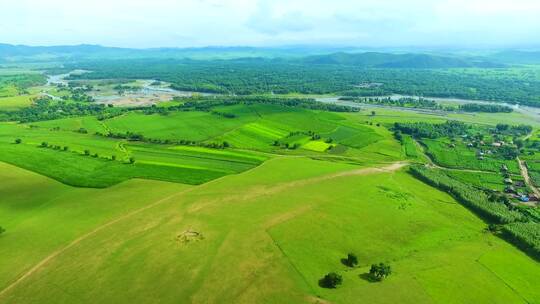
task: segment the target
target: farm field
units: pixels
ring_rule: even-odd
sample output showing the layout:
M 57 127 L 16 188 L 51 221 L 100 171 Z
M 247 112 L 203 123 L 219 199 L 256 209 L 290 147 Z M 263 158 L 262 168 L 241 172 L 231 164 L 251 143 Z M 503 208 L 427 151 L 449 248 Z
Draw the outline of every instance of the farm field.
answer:
M 3 58 L 6 46 L 0 45 L 0 282 L 0 304 L 53 303 L 382 303 L 540 304 L 540 116 L 539 66 L 507 66 L 480 57 L 369 53 L 303 54 L 285 58 L 250 58 L 258 52 L 238 51 L 248 57 L 197 60 L 179 56 L 176 49 L 136 51 L 112 49 L 105 55 L 72 54 L 69 47 L 51 61 L 55 48 L 27 62 L 17 57 Z
M 398 301 L 402 303 L 445 303 L 451 299 L 457 303 L 488 302 L 495 297 L 502 303 L 535 303 L 539 298 L 537 291 L 539 265 L 512 246 L 484 231 L 485 224 L 447 195 L 413 178 L 396 165 L 380 165 L 383 170 L 297 158 L 281 157 L 269 161 L 257 169 L 190 188 L 182 185 L 158 182 L 132 181 L 104 190 L 78 190 L 8 165 L 2 165 L 2 177 L 20 186 L 13 192 L 26 194 L 2 205 L 3 215 L 19 214 L 22 202 L 28 202 L 27 213 L 13 218 L 13 235 L 2 239 L 18 262 L 2 268 L 2 286 L 9 286 L 19 273 L 25 273 L 35 261 L 59 250 L 59 253 L 0 295 L 0 302 L 12 303 L 41 302 L 53 298 L 59 303 L 151 301 L 157 297 L 164 303 L 176 302 L 179 297 L 197 302 L 220 301 L 231 302 L 315 302 L 318 296 L 334 302 L 345 303 L 364 299 L 376 302 Z M 382 283 L 370 283 L 362 278 L 369 264 L 381 261 L 391 262 L 396 274 Z M 344 275 L 344 284 L 336 290 L 322 289 L 316 281 L 331 269 Z M 41 256 L 26 256 L 25 243 L 18 242 L 17 235 L 31 234 L 35 244 L 42 243 Z M 137 183 L 144 196 L 130 193 L 136 200 L 126 206 L 117 202 L 114 209 L 109 205 L 131 187 L 129 183 Z M 52 233 L 59 218 L 73 218 L 77 212 L 94 214 L 83 223 L 67 222 L 62 234 Z M 63 207 L 77 191 L 94 192 L 87 203 L 79 203 L 66 214 Z M 356 252 L 360 261 L 359 267 L 349 270 L 338 261 L 348 252 Z M 24 191 L 25 187 L 33 189 L 38 185 L 46 189 L 51 201 L 36 210 L 31 205 L 40 204 L 43 193 Z M 116 222 L 105 226 L 119 208 L 138 210 L 150 206 L 138 212 L 128 212 Z M 473 285 L 463 285 L 459 273 L 465 273 Z M 67 248 L 65 244 L 82 235 L 82 239 Z M 108 206 L 109 216 L 100 213 L 104 205 Z M 53 198 L 68 189 L 69 195 Z M 283 170 L 291 173 L 284 179 Z M 49 229 L 50 233 L 35 233 Z M 125 290 L 120 295 L 113 290 Z M 56 288 L 46 282 L 55 282 Z

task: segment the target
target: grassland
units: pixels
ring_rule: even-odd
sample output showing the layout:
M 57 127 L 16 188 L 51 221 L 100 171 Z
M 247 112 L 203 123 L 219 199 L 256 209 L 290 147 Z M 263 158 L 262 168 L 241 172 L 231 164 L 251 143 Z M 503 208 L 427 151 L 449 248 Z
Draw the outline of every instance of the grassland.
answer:
M 3 179 L 12 181 L 14 192 L 23 195 L 11 197 L 0 209 L 6 217 L 17 216 L 6 225 L 11 232 L 1 238 L 3 245 L 16 260 L 3 259 L 9 266 L 1 267 L 0 284 L 5 287 L 38 260 L 58 250 L 56 255 L 0 296 L 0 303 L 43 302 L 54 298 L 56 303 L 130 302 L 134 301 L 172 303 L 184 298 L 194 302 L 276 303 L 291 302 L 316 302 L 317 297 L 337 303 L 363 302 L 378 303 L 398 302 L 403 303 L 513 303 L 538 302 L 538 264 L 500 239 L 484 232 L 485 224 L 447 195 L 421 183 L 404 172 L 387 172 L 350 165 L 297 158 L 276 158 L 253 170 L 192 188 L 179 185 L 156 182 L 136 181 L 138 192 L 131 192 L 133 184 L 125 183 L 106 190 L 78 190 L 9 166 L 2 165 Z M 381 283 L 372 283 L 362 279 L 371 262 L 390 261 L 396 274 Z M 328 271 L 338 271 L 344 275 L 344 285 L 334 291 L 317 286 L 318 279 Z M 119 210 L 148 206 L 156 200 L 160 203 L 102 227 Z M 348 269 L 338 261 L 349 252 L 355 252 L 361 261 L 358 268 Z M 82 196 L 84 191 L 92 204 L 81 201 L 74 204 L 71 198 Z M 135 197 L 127 207 L 115 198 Z M 19 242 L 24 232 L 31 236 L 31 243 Z M 54 233 L 56 225 L 67 220 L 61 233 Z M 76 219 L 79 213 L 86 214 L 84 224 Z M 82 239 L 66 248 L 66 244 L 81 235 Z M 26 247 L 41 244 L 39 251 L 31 251 Z M 48 192 L 33 191 L 38 185 Z M 49 204 L 40 198 L 50 195 Z
M 435 163 L 454 179 L 481 189 L 504 190 L 501 166 L 505 163 L 513 180 L 521 180 L 517 162 L 488 154 L 480 161 L 477 148 L 467 147 L 465 140 L 452 141 L 447 137 L 417 140 L 405 133 L 400 143 L 391 129 L 395 122 L 419 122 L 440 123 L 453 119 L 475 124 L 475 128 L 494 127 L 498 122 L 540 124 L 522 113 L 477 115 L 429 113 L 378 108 L 357 113 L 341 113 L 272 104 L 247 103 L 197 110 L 157 111 L 131 110 L 114 117 L 80 116 L 28 123 L 0 122 L 0 225 L 7 230 L 0 237 L 0 303 L 269 303 L 540 303 L 540 267 L 538 262 L 489 231 L 483 221 L 446 194 L 412 177 L 407 170 L 408 163 Z M 371 263 L 391 263 L 394 273 L 382 282 L 371 282 L 367 275 Z M 321 288 L 317 282 L 331 270 L 343 275 L 344 283 L 336 289 Z M 540 163 L 533 154 L 522 157 L 528 162 L 533 179 L 540 180 Z M 349 268 L 340 262 L 350 252 L 359 257 L 359 267 Z M 15 111 L 30 104 L 11 98 L 12 108 L 0 105 L 0 111 Z M 539 220 L 538 209 L 515 205 L 535 222 Z M 139 135 L 137 140 L 116 135 L 129 133 Z M 210 148 L 211 143 L 226 143 L 226 148 Z M 109 91 L 117 83 L 107 83 Z M 171 101 L 169 108 L 180 103 Z M 36 92 L 35 88 L 21 98 Z

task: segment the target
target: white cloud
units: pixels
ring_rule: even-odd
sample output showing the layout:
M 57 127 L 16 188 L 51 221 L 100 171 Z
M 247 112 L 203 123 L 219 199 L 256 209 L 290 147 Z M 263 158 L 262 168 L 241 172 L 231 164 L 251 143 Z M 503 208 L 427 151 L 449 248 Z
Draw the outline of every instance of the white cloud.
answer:
M 49 45 L 56 44 L 94 43 L 117 46 L 142 47 L 173 46 L 293 44 L 302 43 L 365 45 L 441 45 L 464 44 L 516 44 L 523 43 L 540 44 L 540 0 L 361 0 L 125 0 L 2 0 L 0 12 L 0 42 Z

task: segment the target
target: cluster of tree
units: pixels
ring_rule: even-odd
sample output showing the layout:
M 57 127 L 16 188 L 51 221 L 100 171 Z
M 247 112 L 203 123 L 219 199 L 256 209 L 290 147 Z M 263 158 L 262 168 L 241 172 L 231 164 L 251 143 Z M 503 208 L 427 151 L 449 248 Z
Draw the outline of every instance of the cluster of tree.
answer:
M 394 129 L 396 136 L 398 131 L 402 133 L 408 134 L 416 138 L 430 138 L 432 139 L 440 137 L 451 137 L 466 134 L 471 127 L 461 122 L 455 121 L 448 121 L 441 124 L 435 124 L 423 122 L 405 123 L 394 123 Z
M 69 95 L 62 96 L 61 99 L 66 100 L 64 101 L 70 100 L 78 102 L 94 102 L 95 100 L 90 96 L 87 93 L 93 90 L 93 85 L 80 85 L 75 82 L 71 82 L 67 85 L 62 84 L 60 83 L 55 86 L 60 90 L 69 92 Z
M 387 264 L 383 263 L 377 264 L 372 264 L 368 274 L 371 281 L 381 281 L 392 273 L 391 266 Z M 331 272 L 326 274 L 323 278 L 319 280 L 319 285 L 324 288 L 335 288 L 339 285 L 341 285 L 343 280 L 342 276 L 335 272 Z M 354 253 L 349 253 L 346 258 L 341 259 L 341 262 L 345 265 L 352 268 L 356 267 L 358 264 L 358 258 Z
M 486 104 L 470 103 L 468 104 L 463 104 L 459 106 L 459 110 L 466 112 L 475 112 L 496 113 L 510 113 L 514 110 L 512 108 L 507 106 L 502 105 Z
M 337 286 L 342 284 L 343 280 L 342 276 L 334 272 L 331 272 L 327 274 L 319 281 L 319 285 L 324 288 L 336 288 Z
M 342 100 L 351 101 L 359 103 L 381 105 L 398 107 L 411 108 L 427 109 L 438 110 L 450 110 L 454 108 L 449 107 L 445 107 L 433 100 L 420 97 L 420 98 L 407 97 L 395 98 L 390 97 L 380 98 L 361 98 L 346 96 L 339 99 Z
M 177 140 L 166 139 L 148 138 L 141 134 L 128 131 L 129 132 L 123 133 L 117 132 L 119 133 L 110 132 L 106 134 L 100 132 L 96 132 L 95 135 L 105 137 L 119 139 L 125 139 L 131 141 L 137 141 L 150 143 L 157 144 L 174 145 L 191 146 L 196 146 L 214 149 L 224 149 L 230 147 L 229 142 L 225 141 L 219 143 L 213 142 L 208 143 L 206 142 L 199 142 L 191 140 L 187 140 L 183 139 Z
M 236 118 L 237 116 L 235 114 L 226 112 L 221 112 L 213 110 L 213 111 L 210 112 L 215 115 L 220 116 L 227 118 Z
M 427 168 L 428 167 L 417 165 L 419 166 L 412 166 L 410 170 L 414 176 L 437 188 L 449 193 L 455 197 L 460 202 L 484 218 L 494 223 L 504 224 L 527 220 L 519 211 L 514 210 L 510 210 L 509 206 L 504 204 L 493 202 L 489 200 L 489 196 L 483 192 L 469 185 L 465 184 L 450 177 L 440 170 Z
M 23 123 L 57 119 L 75 116 L 98 115 L 102 115 L 108 113 L 122 113 L 130 110 L 128 109 L 108 107 L 104 105 L 98 104 L 79 103 L 60 101 L 53 101 L 49 98 L 40 98 L 35 100 L 33 106 L 21 109 L 17 111 L 10 111 L 0 112 L 0 120 L 7 121 L 18 121 Z
M 59 145 L 49 145 L 48 142 L 42 142 L 40 145 L 40 147 L 45 148 L 50 148 L 56 150 L 69 151 L 69 147 L 67 146 L 63 146 L 63 147 Z
M 381 281 L 392 273 L 391 266 L 384 263 L 380 263 L 378 264 L 372 264 L 369 273 L 372 279 L 377 281 Z
M 46 83 L 46 79 L 44 75 L 40 74 L 18 74 L 16 75 L 0 75 L 0 88 L 7 86 L 12 86 L 16 87 L 19 94 L 27 93 L 26 90 L 33 86 L 42 85 Z M 0 96 L 1 97 L 5 96 Z
M 503 232 L 505 237 L 512 242 L 527 252 L 535 257 L 540 260 L 540 223 L 533 221 L 527 222 L 517 222 L 506 225 L 503 226 Z
M 356 267 L 358 264 L 358 259 L 356 255 L 352 253 L 349 253 L 345 259 L 342 259 L 342 263 L 347 266 L 350 267 Z
M 494 128 L 494 133 L 499 134 L 515 136 L 523 136 L 528 134 L 532 132 L 533 128 L 529 125 L 515 125 L 501 124 L 497 124 L 495 130 Z
M 502 105 L 486 104 L 473 103 L 454 106 L 443 105 L 434 100 L 421 97 L 417 98 L 411 97 L 402 97 L 398 98 L 386 97 L 382 98 L 372 97 L 371 98 L 365 97 L 361 98 L 353 96 L 344 96 L 339 99 L 349 101 L 360 103 L 398 107 L 437 110 L 446 111 L 480 112 L 491 113 L 509 113 L 513 111 L 513 109 L 507 106 Z
M 99 79 L 155 79 L 170 82 L 172 88 L 179 90 L 237 95 L 265 94 L 269 93 L 282 94 L 293 93 L 316 94 L 325 94 L 332 93 L 349 96 L 382 96 L 392 94 L 415 96 L 450 97 L 478 100 L 505 101 L 527 105 L 540 106 L 540 80 L 508 75 L 502 71 L 490 70 L 498 76 L 441 69 L 378 69 L 339 64 L 311 64 L 298 61 L 259 59 L 211 60 L 202 61 L 184 60 L 139 59 L 141 60 L 96 61 L 72 64 L 70 68 L 83 68 L 94 72 L 70 76 L 74 78 Z M 381 83 L 379 86 L 365 87 L 361 83 Z
M 119 84 L 115 86 L 114 85 L 113 90 L 117 91 L 118 95 L 123 95 L 125 92 L 136 91 L 140 90 L 140 88 L 135 86 L 131 86 Z
M 507 239 L 537 258 L 540 258 L 540 225 L 535 218 L 517 208 L 513 207 L 508 200 L 499 199 L 495 196 L 489 196 L 480 190 L 451 178 L 440 170 L 436 169 L 430 169 L 424 166 L 417 165 L 410 168 L 413 175 L 427 183 L 448 193 L 455 197 L 458 201 L 492 224 L 502 225 L 502 230 Z

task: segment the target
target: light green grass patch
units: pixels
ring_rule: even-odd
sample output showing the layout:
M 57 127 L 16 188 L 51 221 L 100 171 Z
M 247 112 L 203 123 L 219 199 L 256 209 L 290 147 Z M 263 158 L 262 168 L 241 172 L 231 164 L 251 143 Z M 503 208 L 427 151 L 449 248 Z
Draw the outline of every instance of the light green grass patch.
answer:
M 303 147 L 301 148 L 308 150 L 318 152 L 324 152 L 328 150 L 329 148 L 334 146 L 334 145 L 327 143 L 323 141 L 310 141 L 301 146 Z

